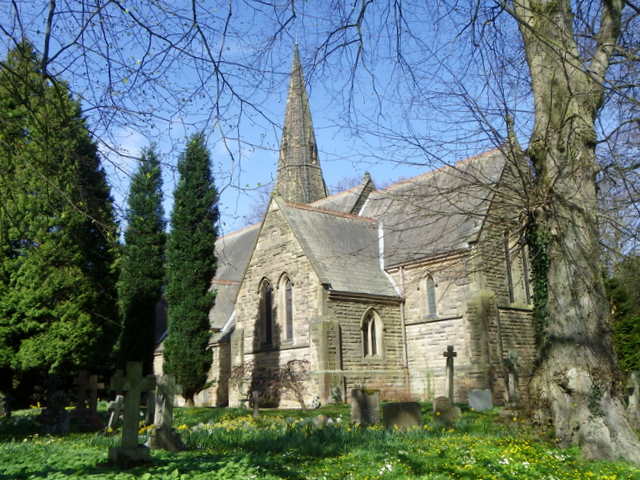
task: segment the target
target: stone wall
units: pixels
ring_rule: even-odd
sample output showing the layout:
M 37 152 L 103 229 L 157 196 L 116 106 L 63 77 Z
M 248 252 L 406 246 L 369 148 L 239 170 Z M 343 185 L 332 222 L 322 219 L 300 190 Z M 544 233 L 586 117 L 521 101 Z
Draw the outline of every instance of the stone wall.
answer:
M 469 385 L 467 373 L 472 370 L 471 355 L 469 344 L 470 337 L 465 317 L 473 277 L 469 271 L 467 254 L 458 254 L 453 256 L 429 259 L 423 262 L 394 269 L 390 272 L 396 284 L 400 286 L 405 298 L 404 309 L 404 321 L 406 332 L 406 343 L 410 390 L 413 397 L 420 399 L 430 399 L 440 395 L 447 395 L 446 362 L 443 353 L 449 345 L 453 345 L 458 354 L 455 360 L 456 380 L 454 390 L 456 401 L 465 401 L 467 388 L 474 388 L 475 384 Z M 426 281 L 427 275 L 431 275 L 435 282 L 436 304 L 436 315 L 432 314 L 428 311 Z
M 489 327 L 490 335 L 490 348 L 493 353 L 491 362 L 492 368 L 495 373 L 495 379 L 493 391 L 495 400 L 500 403 L 506 400 L 506 385 L 505 380 L 506 374 L 503 359 L 507 358 L 510 352 L 516 352 L 518 356 L 519 391 L 521 399 L 526 402 L 528 398 L 528 383 L 531 376 L 535 358 L 535 332 L 532 319 L 532 313 L 529 309 L 506 308 L 498 308 L 498 315 L 494 317 Z
M 401 322 L 400 303 L 396 301 L 382 301 L 372 298 L 354 299 L 333 297 L 328 300 L 326 306 L 326 316 L 339 324 L 339 329 L 330 330 L 329 333 L 334 332 L 340 337 L 340 355 L 335 354 L 330 350 L 330 358 L 340 359 L 341 365 L 337 365 L 338 360 L 327 365 L 334 365 L 342 371 L 345 395 L 353 388 L 362 387 L 381 390 L 382 399 L 401 399 L 409 395 L 405 362 L 404 341 Z M 376 312 L 383 324 L 383 332 L 382 353 L 378 355 L 365 357 L 363 347 L 362 322 L 370 308 Z
M 231 345 L 232 370 L 242 364 L 248 366 L 257 365 L 269 376 L 277 369 L 285 367 L 290 360 L 308 360 L 310 370 L 317 369 L 309 346 L 310 320 L 318 314 L 320 298 L 320 285 L 313 268 L 275 202 L 272 202 L 257 240 L 257 243 L 238 293 L 236 304 L 236 330 L 233 335 Z M 268 280 L 273 289 L 273 298 L 275 307 L 272 345 L 265 345 L 259 313 L 260 299 L 260 285 L 263 280 Z M 284 314 L 277 315 L 285 310 L 279 304 L 283 295 L 279 288 L 283 274 L 289 278 L 293 286 L 293 339 L 284 339 L 285 325 Z M 230 404 L 236 406 L 250 392 L 252 385 L 243 385 L 243 393 L 231 384 L 230 389 Z M 278 399 L 280 407 L 298 406 L 288 393 L 283 392 Z M 310 380 L 305 397 L 309 402 L 317 393 L 314 381 Z M 247 375 L 254 378 L 254 385 L 259 373 L 252 374 L 247 369 Z

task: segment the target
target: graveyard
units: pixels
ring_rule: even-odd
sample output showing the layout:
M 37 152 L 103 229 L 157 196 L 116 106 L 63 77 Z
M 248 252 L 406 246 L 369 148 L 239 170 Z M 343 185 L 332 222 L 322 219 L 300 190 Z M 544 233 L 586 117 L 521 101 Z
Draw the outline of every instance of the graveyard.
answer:
M 0 479 L 111 479 L 115 480 L 142 479 L 268 479 L 430 479 L 588 479 L 619 480 L 640 478 L 640 469 L 624 462 L 586 461 L 577 448 L 561 449 L 554 443 L 552 434 L 531 426 L 525 418 L 499 407 L 477 412 L 463 404 L 452 406 L 441 396 L 434 404 L 407 402 L 399 404 L 380 403 L 373 391 L 359 392 L 359 401 L 307 410 L 208 408 L 167 408 L 166 397 L 171 396 L 170 381 L 155 382 L 166 396 L 156 401 L 152 424 L 143 404 L 97 401 L 97 415 L 108 429 L 86 432 L 73 409 L 67 407 L 70 419 L 64 430 L 46 428 L 38 421 L 43 409 L 36 407 L 17 411 L 0 419 Z M 127 448 L 137 451 L 137 460 L 128 465 L 117 464 Z M 459 410 L 458 415 L 445 419 L 451 407 Z M 120 419 L 110 418 L 118 407 L 123 415 Z M 133 412 L 137 429 L 131 428 Z

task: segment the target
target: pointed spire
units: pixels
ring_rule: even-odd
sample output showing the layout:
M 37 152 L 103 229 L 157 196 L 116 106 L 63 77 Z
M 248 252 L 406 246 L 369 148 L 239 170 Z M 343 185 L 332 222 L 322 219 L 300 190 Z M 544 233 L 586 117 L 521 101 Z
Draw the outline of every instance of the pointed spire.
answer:
M 299 203 L 310 203 L 327 196 L 326 188 L 319 162 L 316 142 L 305 84 L 297 44 L 294 47 L 292 69 L 279 157 L 276 191 L 283 197 L 285 201 Z

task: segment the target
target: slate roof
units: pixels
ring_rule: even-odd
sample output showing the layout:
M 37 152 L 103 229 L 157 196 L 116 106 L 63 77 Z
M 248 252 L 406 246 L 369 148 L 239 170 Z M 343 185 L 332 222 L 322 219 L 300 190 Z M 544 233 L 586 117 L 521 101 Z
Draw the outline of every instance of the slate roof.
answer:
M 293 204 L 277 201 L 284 215 L 319 277 L 321 283 L 330 285 L 332 290 L 394 297 L 398 295 L 394 287 L 380 265 L 377 222 L 371 219 L 311 207 L 307 205 Z
M 260 228 L 260 224 L 256 224 L 218 238 L 215 248 L 218 261 L 217 271 L 211 285 L 217 292 L 215 304 L 209 315 L 211 327 L 215 329 L 221 329 L 230 317 L 235 307 L 235 300 L 242 276 L 248 263 Z M 314 202 L 312 205 L 340 212 L 349 213 L 354 209 L 367 185 L 368 180 L 364 180 L 361 184 L 350 189 Z
M 211 310 L 209 316 L 211 327 L 215 329 L 221 329 L 230 317 L 234 309 L 236 295 L 245 269 L 249 261 L 259 230 L 260 225 L 256 224 L 218 238 L 215 245 L 215 251 L 218 263 L 216 273 L 211 286 L 217 290 L 215 305 Z
M 281 203 L 286 216 L 323 282 L 330 283 L 333 290 L 395 296 L 395 290 L 379 266 L 378 224 L 372 218 L 382 223 L 384 232 L 385 267 L 413 261 L 467 247 L 469 242 L 477 240 L 493 186 L 498 179 L 504 165 L 504 158 L 498 150 L 493 150 L 449 166 L 408 179 L 371 193 L 361 212 L 363 218 L 347 215 L 353 211 L 366 187 L 367 179 L 355 187 L 307 205 Z M 258 234 L 260 225 L 256 224 L 220 238 L 215 242 L 219 268 L 211 284 L 217 291 L 216 303 L 210 314 L 211 327 L 221 329 L 234 311 L 234 301 Z
M 330 210 L 344 213 L 359 214 L 356 210 L 362 195 L 366 193 L 365 191 L 371 182 L 370 176 L 366 175 L 360 184 L 350 189 L 335 194 L 317 201 L 310 203 L 311 206 L 327 210 Z
M 385 268 L 468 247 L 468 243 L 476 240 L 489 204 L 494 185 L 499 180 L 504 164 L 504 158 L 499 150 L 492 150 L 482 154 L 392 185 L 385 189 L 372 192 L 362 210 L 362 216 L 374 218 L 383 223 Z

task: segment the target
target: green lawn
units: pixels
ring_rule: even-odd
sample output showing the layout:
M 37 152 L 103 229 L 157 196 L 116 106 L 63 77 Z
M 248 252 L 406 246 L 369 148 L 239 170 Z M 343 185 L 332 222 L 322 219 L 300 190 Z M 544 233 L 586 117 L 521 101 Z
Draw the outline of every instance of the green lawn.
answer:
M 198 408 L 176 410 L 176 425 L 190 451 L 176 454 L 153 451 L 153 464 L 122 472 L 105 464 L 108 448 L 117 442 L 117 437 L 108 437 L 101 434 L 71 434 L 65 437 L 42 436 L 29 412 L 22 412 L 10 420 L 0 420 L 0 480 L 16 479 L 159 479 L 291 479 L 420 479 L 596 479 L 607 480 L 640 479 L 640 469 L 621 462 L 589 462 L 581 460 L 577 449 L 556 449 L 550 440 L 517 419 L 502 419 L 495 410 L 484 414 L 466 411 L 454 430 L 435 427 L 426 404 L 423 408 L 425 427 L 406 432 L 385 431 L 381 428 L 362 429 L 350 426 L 348 410 L 345 406 L 329 407 L 314 411 L 263 411 L 260 418 L 254 420 L 246 410 Z M 318 429 L 303 418 L 320 414 L 343 419 L 340 424 Z

